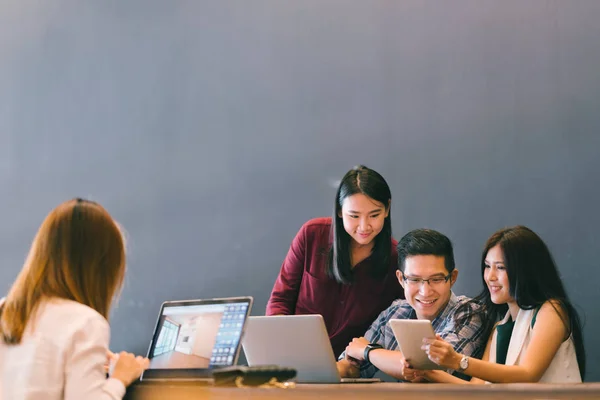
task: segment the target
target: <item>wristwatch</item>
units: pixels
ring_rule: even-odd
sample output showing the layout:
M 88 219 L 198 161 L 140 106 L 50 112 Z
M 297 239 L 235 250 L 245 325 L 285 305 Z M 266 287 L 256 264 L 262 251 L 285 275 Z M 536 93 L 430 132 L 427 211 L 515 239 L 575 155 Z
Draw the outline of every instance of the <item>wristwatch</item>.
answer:
M 370 362 L 369 355 L 370 351 L 383 348 L 380 344 L 374 343 L 370 343 L 365 347 L 364 354 L 364 359 L 366 362 Z
M 463 371 L 467 369 L 469 366 L 469 357 L 462 355 L 462 357 L 459 363 L 459 371 Z

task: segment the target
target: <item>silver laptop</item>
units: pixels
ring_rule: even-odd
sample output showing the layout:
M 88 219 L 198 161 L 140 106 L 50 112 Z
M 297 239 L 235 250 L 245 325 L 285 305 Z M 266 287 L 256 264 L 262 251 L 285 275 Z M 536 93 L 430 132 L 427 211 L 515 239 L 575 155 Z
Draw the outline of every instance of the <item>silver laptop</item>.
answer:
M 162 304 L 147 355 L 150 360 L 150 365 L 140 378 L 140 382 L 165 381 L 211 381 L 213 369 L 235 365 L 239 355 L 241 346 L 240 342 L 253 301 L 252 297 L 238 297 L 200 300 L 168 301 Z
M 357 378 L 345 378 L 341 379 L 336 366 L 336 362 L 323 319 L 321 315 L 293 315 L 289 316 L 265 316 L 249 317 L 242 343 L 249 366 L 262 365 L 275 365 L 294 368 L 298 371 L 296 381 L 300 383 L 367 383 L 381 381 L 376 378 L 369 379 Z

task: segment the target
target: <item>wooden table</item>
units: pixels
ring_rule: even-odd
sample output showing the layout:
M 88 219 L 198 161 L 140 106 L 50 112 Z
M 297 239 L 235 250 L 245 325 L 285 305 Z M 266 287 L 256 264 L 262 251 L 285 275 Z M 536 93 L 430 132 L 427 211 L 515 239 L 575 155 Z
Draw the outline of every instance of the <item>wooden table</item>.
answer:
M 543 384 L 504 384 L 482 385 L 416 384 L 390 383 L 374 383 L 370 384 L 300 384 L 293 388 L 284 389 L 276 388 L 230 388 L 207 386 L 159 385 L 135 386 L 129 389 L 125 399 L 132 400 L 172 399 L 177 400 L 200 399 L 303 399 L 325 398 L 329 399 L 406 400 L 417 400 L 430 399 L 443 400 L 474 399 L 497 400 L 567 400 L 600 399 L 600 383 L 555 385 Z

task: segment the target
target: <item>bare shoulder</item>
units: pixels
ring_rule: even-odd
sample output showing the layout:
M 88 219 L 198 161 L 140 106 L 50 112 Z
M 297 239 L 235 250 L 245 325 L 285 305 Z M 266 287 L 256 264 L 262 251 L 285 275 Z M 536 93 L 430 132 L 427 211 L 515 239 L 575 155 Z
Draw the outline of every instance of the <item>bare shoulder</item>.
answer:
M 560 334 L 565 341 L 570 335 L 570 327 L 569 316 L 563 304 L 557 300 L 549 300 L 542 305 L 538 313 L 534 329 L 538 327 L 542 330 L 555 330 L 556 334 L 561 330 Z
M 548 300 L 542 305 L 538 314 L 538 319 L 542 318 L 545 319 L 559 319 L 564 321 L 568 320 L 568 314 L 564 306 L 560 301 L 556 300 Z

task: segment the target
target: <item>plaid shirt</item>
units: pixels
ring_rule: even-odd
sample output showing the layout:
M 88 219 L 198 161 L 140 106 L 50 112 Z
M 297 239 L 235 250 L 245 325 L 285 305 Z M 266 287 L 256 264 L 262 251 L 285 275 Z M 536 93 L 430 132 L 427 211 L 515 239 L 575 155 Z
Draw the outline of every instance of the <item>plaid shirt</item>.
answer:
M 487 338 L 483 336 L 483 327 L 478 305 L 471 303 L 469 309 L 456 316 L 457 309 L 471 299 L 465 296 L 457 296 L 451 292 L 451 297 L 446 307 L 432 322 L 433 330 L 447 342 L 451 344 L 456 351 L 470 357 L 480 358 L 486 345 Z M 400 299 L 393 302 L 391 306 L 384 310 L 371 325 L 365 336 L 369 343 L 376 343 L 388 350 L 397 350 L 398 344 L 388 323 L 389 319 L 417 319 L 416 313 L 406 300 Z M 360 375 L 364 378 L 369 378 L 374 376 L 379 369 L 371 363 L 363 362 L 360 368 Z M 446 371 L 462 379 L 469 380 L 468 376 L 453 370 Z M 456 320 L 465 317 L 462 323 L 457 325 Z M 345 352 L 340 355 L 339 360 L 345 358 Z

